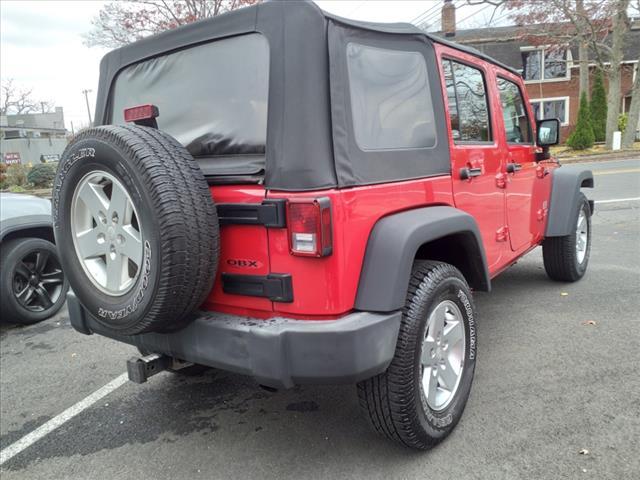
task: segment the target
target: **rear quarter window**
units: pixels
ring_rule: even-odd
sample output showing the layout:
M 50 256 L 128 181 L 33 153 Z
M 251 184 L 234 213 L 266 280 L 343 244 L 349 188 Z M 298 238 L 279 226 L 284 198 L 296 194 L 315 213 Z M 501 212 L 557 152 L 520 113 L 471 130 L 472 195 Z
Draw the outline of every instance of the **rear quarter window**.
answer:
M 178 139 L 195 157 L 244 154 L 264 154 L 266 142 L 269 62 L 269 48 L 266 39 L 261 34 L 248 34 L 196 46 L 140 62 L 125 68 L 118 74 L 113 88 L 111 118 L 112 124 L 124 124 L 123 109 L 142 104 L 154 104 L 159 108 L 158 127 Z
M 347 61 L 354 133 L 357 146 L 363 150 L 379 150 L 429 148 L 435 146 L 436 138 L 433 110 L 425 59 L 422 53 L 378 48 L 350 42 L 347 46 Z

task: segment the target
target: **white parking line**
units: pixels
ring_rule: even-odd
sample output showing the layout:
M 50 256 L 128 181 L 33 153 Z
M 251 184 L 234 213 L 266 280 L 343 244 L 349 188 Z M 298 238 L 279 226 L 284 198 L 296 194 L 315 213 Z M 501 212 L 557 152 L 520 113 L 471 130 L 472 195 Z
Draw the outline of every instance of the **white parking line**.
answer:
M 0 466 L 4 463 L 62 425 L 128 381 L 128 374 L 124 373 L 74 405 L 70 407 L 38 428 L 4 449 L 0 453 Z
M 640 197 L 631 197 L 629 198 L 615 199 L 603 200 L 599 200 L 595 201 L 595 204 L 619 203 L 623 202 L 636 201 L 640 200 Z

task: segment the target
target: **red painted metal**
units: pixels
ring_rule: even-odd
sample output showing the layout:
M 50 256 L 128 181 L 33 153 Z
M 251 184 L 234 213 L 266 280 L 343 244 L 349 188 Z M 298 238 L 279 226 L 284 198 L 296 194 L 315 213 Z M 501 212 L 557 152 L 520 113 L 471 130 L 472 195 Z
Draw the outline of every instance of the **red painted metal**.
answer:
M 444 56 L 479 68 L 485 76 L 491 121 L 492 141 L 479 144 L 455 144 L 447 121 L 452 163 L 451 175 L 368 186 L 295 193 L 278 191 L 267 191 L 261 186 L 217 186 L 210 189 L 216 202 L 233 202 L 260 203 L 264 198 L 281 199 L 297 202 L 326 198 L 331 204 L 330 217 L 315 219 L 309 230 L 332 240 L 332 253 L 325 257 L 292 255 L 290 244 L 291 228 L 268 228 L 252 225 L 226 225 L 221 227 L 222 242 L 219 273 L 214 289 L 205 303 L 205 308 L 258 318 L 278 316 L 315 320 L 337 318 L 353 309 L 368 238 L 376 222 L 383 217 L 401 211 L 432 205 L 452 205 L 471 214 L 479 225 L 491 276 L 495 276 L 542 241 L 546 224 L 551 183 L 550 171 L 558 165 L 553 161 L 535 162 L 536 147 L 532 145 L 507 145 L 502 110 L 496 83 L 498 74 L 517 83 L 524 94 L 530 119 L 534 118 L 520 78 L 472 55 L 436 43 L 435 47 L 441 78 L 442 70 L 440 59 Z M 257 275 L 272 273 L 286 273 L 292 276 L 294 298 L 292 303 L 272 302 L 263 298 L 224 294 L 221 288 L 220 276 L 222 272 Z M 465 168 L 481 168 L 482 175 L 462 180 L 458 172 Z M 507 163 L 519 163 L 523 169 L 512 173 L 507 172 Z M 301 220 L 295 228 L 307 228 Z M 446 99 L 446 88 L 443 83 L 442 88 Z

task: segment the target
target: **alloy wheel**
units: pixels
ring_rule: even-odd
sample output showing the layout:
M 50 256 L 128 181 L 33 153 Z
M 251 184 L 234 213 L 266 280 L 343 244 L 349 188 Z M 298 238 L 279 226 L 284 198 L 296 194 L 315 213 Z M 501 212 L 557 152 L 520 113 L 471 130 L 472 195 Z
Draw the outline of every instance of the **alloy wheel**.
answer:
M 102 292 L 112 296 L 122 296 L 133 287 L 140 273 L 143 259 L 143 233 L 140 223 L 140 219 L 130 195 L 120 181 L 113 175 L 104 171 L 92 171 L 81 179 L 73 194 L 71 208 L 71 227 L 75 252 L 80 263 L 91 282 Z
M 52 308 L 59 299 L 63 289 L 64 277 L 60 263 L 56 256 L 45 250 L 33 250 L 21 258 L 14 268 L 12 279 L 12 291 L 15 298 L 22 307 L 33 312 L 41 312 Z
M 462 375 L 465 352 L 465 331 L 462 313 L 457 305 L 453 301 L 445 300 L 436 306 L 429 317 L 421 353 L 422 377 L 422 389 L 428 405 L 432 410 L 437 411 L 445 409 L 454 397 L 459 385 Z

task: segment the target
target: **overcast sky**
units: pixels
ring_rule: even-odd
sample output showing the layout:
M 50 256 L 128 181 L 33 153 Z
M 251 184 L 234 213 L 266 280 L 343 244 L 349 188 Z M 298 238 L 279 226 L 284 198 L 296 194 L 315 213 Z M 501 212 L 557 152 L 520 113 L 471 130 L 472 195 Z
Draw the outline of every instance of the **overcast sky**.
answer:
M 82 34 L 90 30 L 92 17 L 96 16 L 105 1 L 32 1 L 0 0 L 0 74 L 3 79 L 13 78 L 16 85 L 33 89 L 35 98 L 39 100 L 49 100 L 64 108 L 67 129 L 71 129 L 71 121 L 76 129 L 89 123 L 82 89 L 90 89 L 89 98 L 92 116 L 94 110 L 99 72 L 99 61 L 107 51 L 98 47 L 86 48 L 82 42 Z M 321 8 L 341 16 L 364 20 L 387 22 L 414 21 L 424 18 L 435 25 L 439 24 L 441 0 L 403 1 L 318 1 Z M 457 17 L 460 22 L 459 27 L 473 27 L 488 19 L 493 9 L 488 5 L 473 7 L 465 5 L 458 9 Z

